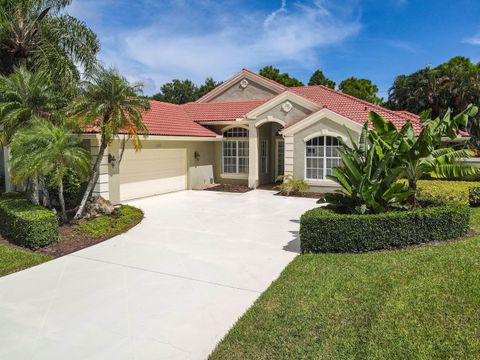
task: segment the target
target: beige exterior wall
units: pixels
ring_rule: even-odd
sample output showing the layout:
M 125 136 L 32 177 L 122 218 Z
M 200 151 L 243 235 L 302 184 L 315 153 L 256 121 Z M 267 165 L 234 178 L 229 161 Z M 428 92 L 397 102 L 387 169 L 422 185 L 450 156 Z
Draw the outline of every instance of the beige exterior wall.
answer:
M 241 79 L 236 82 L 229 88 L 220 94 L 216 97 L 210 100 L 209 102 L 236 101 L 244 100 L 261 99 L 268 99 L 272 98 L 277 95 L 275 92 L 260 85 L 251 80 L 247 80 L 248 84 L 244 89 L 240 84 L 243 79 Z
M 294 178 L 305 179 L 305 138 L 314 134 L 318 133 L 319 135 L 323 134 L 329 136 L 343 136 L 348 142 L 349 135 L 349 131 L 353 138 L 359 135 L 352 130 L 347 130 L 347 128 L 327 118 L 323 118 L 315 123 L 299 131 L 293 135 L 289 141 L 290 145 L 286 146 L 286 164 L 288 161 L 290 173 Z M 337 184 L 329 180 L 320 181 L 308 182 L 311 187 L 310 191 L 332 191 L 338 187 Z
M 288 112 L 286 112 L 282 109 L 283 103 L 280 104 L 261 114 L 256 117 L 255 122 L 257 124 L 265 119 L 270 117 L 276 119 L 284 121 L 286 127 L 291 125 L 303 119 L 307 116 L 313 112 L 291 101 L 288 101 L 293 105 L 292 109 Z
M 109 180 L 109 175 L 108 152 L 108 148 L 104 153 L 100 166 L 99 174 L 99 178 L 97 182 L 93 191 L 93 195 L 99 195 L 108 200 L 110 199 Z M 89 141 L 89 146 L 92 159 L 92 163 L 96 162 L 99 151 L 100 143 L 99 139 L 90 139 L 86 143 L 87 145 Z

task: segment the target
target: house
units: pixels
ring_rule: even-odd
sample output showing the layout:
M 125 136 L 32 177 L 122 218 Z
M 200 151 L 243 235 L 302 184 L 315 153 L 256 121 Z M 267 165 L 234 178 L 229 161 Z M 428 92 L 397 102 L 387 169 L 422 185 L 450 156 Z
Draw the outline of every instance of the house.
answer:
M 330 191 L 336 185 L 325 177 L 341 162 L 334 149 L 339 145 L 338 136 L 348 140 L 350 135 L 356 139 L 371 110 L 400 126 L 410 120 L 418 133 L 421 128 L 420 119 L 416 115 L 406 112 L 392 111 L 323 86 L 310 86 L 289 88 L 244 68 L 237 74 L 195 102 L 179 105 L 152 101 L 150 110 L 142 116 L 150 134 L 144 138 L 142 151 L 136 152 L 128 141 L 124 141 L 123 136 L 108 147 L 101 166 L 101 173 L 95 192 L 115 203 L 136 198 L 186 189 L 201 188 L 213 183 L 226 183 L 247 185 L 252 188 L 271 183 L 280 175 L 288 175 L 305 180 L 315 191 Z M 99 137 L 94 127 L 81 134 L 94 157 L 98 152 Z M 8 188 L 8 173 L 5 177 Z

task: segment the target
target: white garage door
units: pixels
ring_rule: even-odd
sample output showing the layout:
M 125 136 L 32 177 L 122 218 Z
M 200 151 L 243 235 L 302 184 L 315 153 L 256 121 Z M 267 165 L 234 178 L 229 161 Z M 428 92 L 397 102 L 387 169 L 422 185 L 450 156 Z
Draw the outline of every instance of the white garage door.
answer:
M 120 197 L 121 201 L 160 194 L 183 190 L 187 188 L 187 168 L 186 149 L 146 149 L 136 152 L 132 149 L 126 149 L 120 167 Z

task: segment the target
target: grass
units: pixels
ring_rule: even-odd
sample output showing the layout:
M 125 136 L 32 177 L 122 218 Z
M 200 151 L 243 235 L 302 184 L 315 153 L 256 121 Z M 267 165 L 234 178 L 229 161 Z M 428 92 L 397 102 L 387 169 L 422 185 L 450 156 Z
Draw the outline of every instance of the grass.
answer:
M 27 251 L 12 247 L 6 245 L 0 244 L 0 276 L 2 276 L 25 269 L 42 263 L 48 261 L 52 259 L 52 257 L 44 254 L 40 254 Z
M 469 359 L 480 358 L 480 235 L 466 240 L 413 249 L 357 254 L 323 254 L 298 256 L 237 323 L 213 352 L 211 359 Z M 480 230 L 480 209 L 472 209 L 472 226 Z
M 125 205 L 121 205 L 117 210 L 116 214 L 95 218 L 77 226 L 75 230 L 77 233 L 87 237 L 94 238 L 112 237 L 122 233 L 128 230 L 142 221 L 144 215 L 141 210 L 131 206 Z
M 92 239 L 109 238 L 124 232 L 136 225 L 142 220 L 144 215 L 141 210 L 130 206 L 124 205 L 118 209 L 117 214 L 108 216 L 99 217 L 88 221 L 76 227 L 74 231 L 81 236 Z M 2 276 L 34 266 L 53 259 L 53 257 L 45 254 L 32 252 L 23 250 L 16 247 L 0 244 L 0 276 Z

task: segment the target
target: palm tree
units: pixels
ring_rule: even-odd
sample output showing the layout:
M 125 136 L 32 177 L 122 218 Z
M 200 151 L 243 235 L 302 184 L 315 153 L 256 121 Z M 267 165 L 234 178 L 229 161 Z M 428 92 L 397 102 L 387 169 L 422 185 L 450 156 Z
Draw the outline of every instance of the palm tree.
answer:
M 143 123 L 142 112 L 149 109 L 149 101 L 138 96 L 142 90 L 142 84 L 131 84 L 114 69 L 98 68 L 92 75 L 90 80 L 85 82 L 81 91 L 81 95 L 74 100 L 68 112 L 70 118 L 81 126 L 94 126 L 98 128 L 101 137 L 99 152 L 90 174 L 90 179 L 76 215 L 74 219 L 81 219 L 86 204 L 92 193 L 99 176 L 99 168 L 107 146 L 111 143 L 120 132 L 128 134 L 136 149 L 140 149 L 141 145 L 139 134 L 147 134 L 147 129 Z
M 0 143 L 3 145 L 8 145 L 17 131 L 29 125 L 32 119 L 40 117 L 45 117 L 49 118 L 54 114 L 58 98 L 54 93 L 51 83 L 47 80 L 43 73 L 33 73 L 22 67 L 17 69 L 9 76 L 0 75 Z M 37 205 L 40 201 L 39 194 L 38 180 L 36 176 L 31 176 L 29 184 L 31 185 L 29 194 L 32 202 Z M 48 205 L 49 201 L 45 187 L 41 185 L 40 189 L 43 193 L 43 197 L 44 205 Z M 42 178 L 39 184 L 43 184 Z
M 51 79 L 55 79 L 59 88 L 64 89 L 72 82 L 79 79 L 79 72 L 76 65 L 80 65 L 87 71 L 93 68 L 96 62 L 96 55 L 99 49 L 99 44 L 96 36 L 84 23 L 73 17 L 65 14 L 64 10 L 73 0 L 2 0 L 0 4 L 0 73 L 7 74 L 11 73 L 16 66 L 24 66 L 31 70 L 44 72 Z
M 67 218 L 63 188 L 63 179 L 68 170 L 73 171 L 79 179 L 86 179 L 90 168 L 90 155 L 88 151 L 82 147 L 81 139 L 76 136 L 72 136 L 68 130 L 62 127 L 58 127 L 49 122 L 44 119 L 33 119 L 31 126 L 20 131 L 15 136 L 11 145 L 11 150 L 12 158 L 11 162 L 13 179 L 17 183 L 22 183 L 34 174 L 40 174 L 49 178 L 49 186 L 56 186 L 58 189 L 58 194 L 62 221 L 67 223 Z
M 4 145 L 8 145 L 17 131 L 22 128 L 29 125 L 30 121 L 34 118 L 43 117 L 49 117 L 54 110 L 57 98 L 53 91 L 52 86 L 43 73 L 33 73 L 22 67 L 16 69 L 10 76 L 0 75 L 0 126 L 2 129 L 0 135 L 0 142 Z

